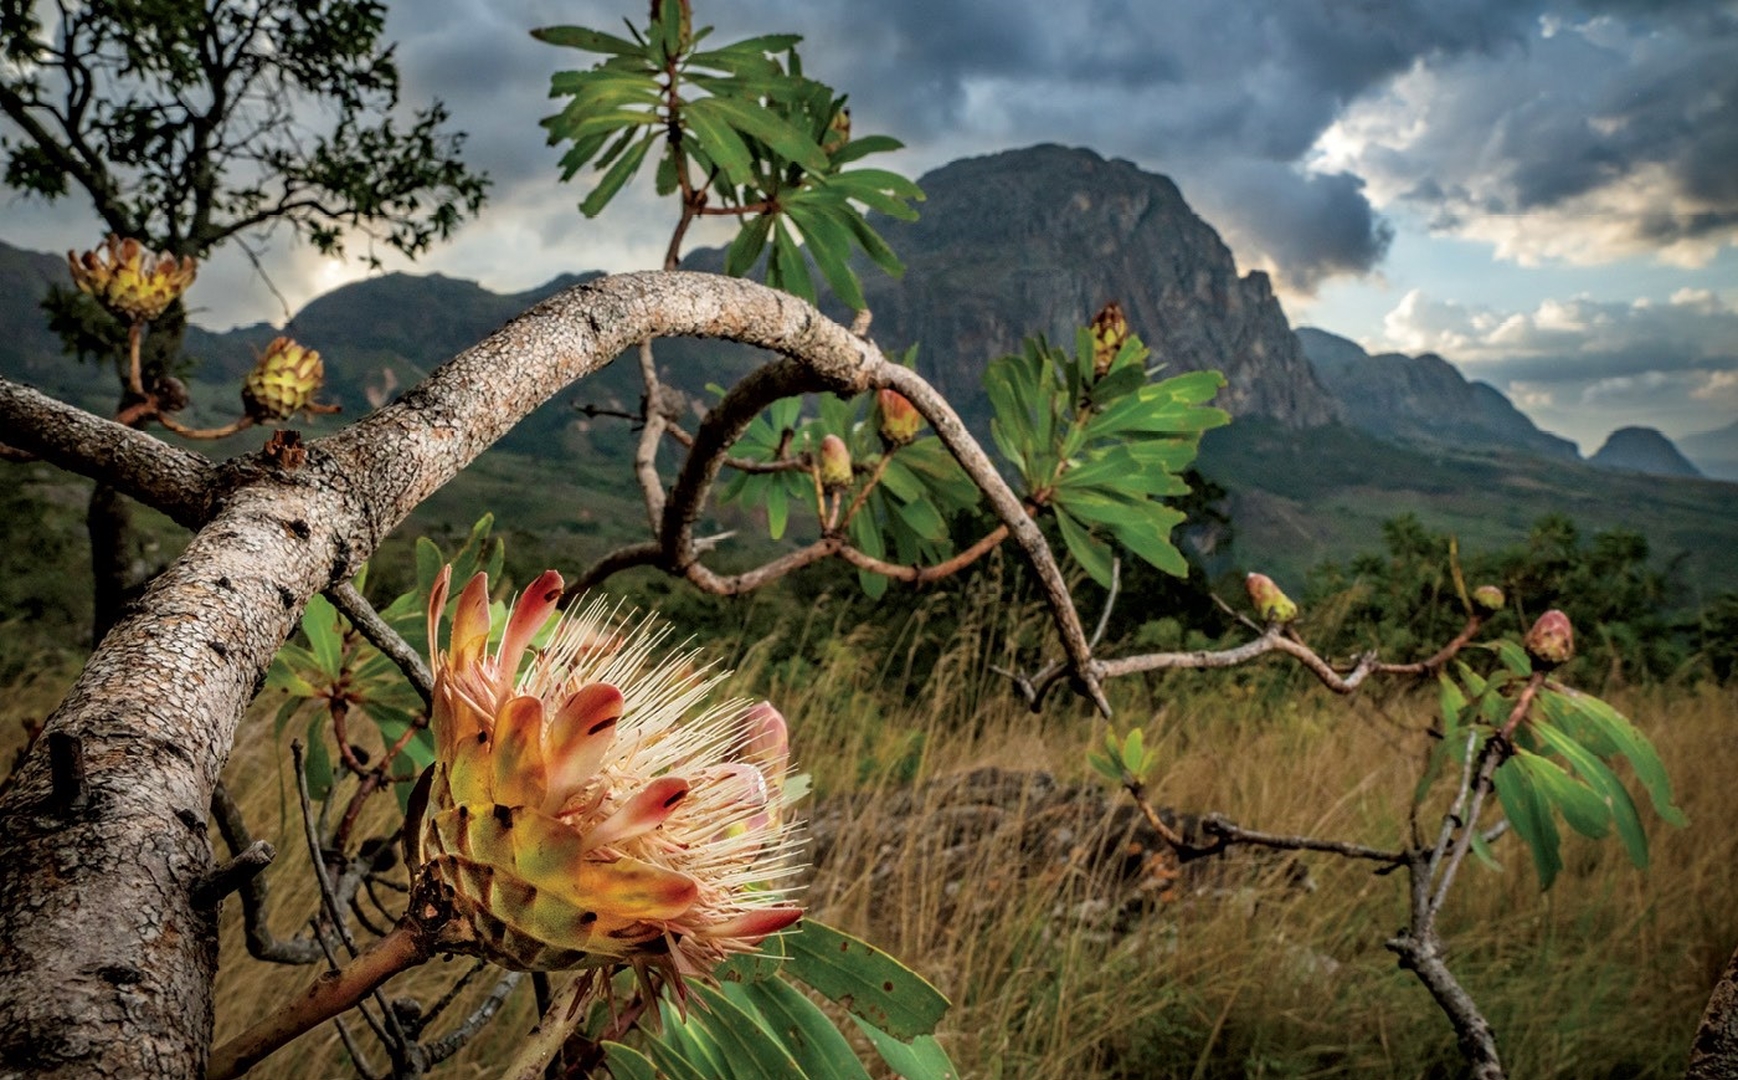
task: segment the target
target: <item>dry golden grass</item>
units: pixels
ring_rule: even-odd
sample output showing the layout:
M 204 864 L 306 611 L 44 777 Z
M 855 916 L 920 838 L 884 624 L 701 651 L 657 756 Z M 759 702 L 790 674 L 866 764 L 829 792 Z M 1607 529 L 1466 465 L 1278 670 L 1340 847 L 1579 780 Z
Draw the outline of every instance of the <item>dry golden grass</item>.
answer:
M 1015 851 L 989 842 L 964 871 L 946 874 L 925 856 L 926 816 L 887 822 L 888 797 L 853 802 L 858 828 L 842 833 L 810 895 L 817 916 L 872 938 L 936 982 L 955 1002 L 940 1035 L 967 1077 L 1454 1077 L 1459 1071 L 1451 1031 L 1424 992 L 1381 945 L 1405 921 L 1401 881 L 1325 856 L 1307 857 L 1316 890 L 1295 890 L 1270 873 L 1220 897 L 1164 904 L 1120 933 L 1069 915 L 1107 888 L 1088 867 L 1025 874 Z M 1701 1005 L 1738 936 L 1733 920 L 1738 854 L 1738 692 L 1700 686 L 1630 689 L 1611 697 L 1659 746 L 1692 827 L 1672 830 L 1644 812 L 1654 850 L 1651 870 L 1633 870 L 1616 842 L 1565 841 L 1566 870 L 1546 895 L 1512 836 L 1497 844 L 1502 873 L 1468 865 L 1444 917 L 1451 964 L 1493 1021 L 1513 1077 L 1659 1077 L 1680 1075 Z M 823 607 L 793 633 L 829 643 L 813 662 L 771 661 L 765 642 L 737 644 L 738 687 L 773 698 L 793 721 L 795 747 L 823 799 L 851 792 L 882 792 L 987 765 L 1048 771 L 1069 782 L 1085 779 L 1084 754 L 1103 724 L 1059 695 L 1039 717 L 1026 712 L 987 665 L 1009 661 L 999 643 L 1038 625 L 1035 612 L 999 613 L 985 601 L 951 642 L 928 640 L 919 608 L 900 647 L 874 656 Z M 1114 687 L 1119 725 L 1141 724 L 1162 765 L 1150 783 L 1156 802 L 1186 810 L 1223 812 L 1251 827 L 1397 845 L 1432 703 L 1426 698 L 1336 700 L 1314 689 L 1278 694 L 1257 678 L 1187 679 Z M 229 773 L 257 834 L 276 842 L 281 856 L 270 872 L 275 930 L 293 934 L 316 904 L 286 771 L 263 714 L 250 720 Z M 226 905 L 219 1001 L 220 1039 L 300 990 L 310 969 L 261 966 L 244 954 L 234 902 Z M 529 987 L 518 989 L 499 1020 L 447 1068 L 446 1075 L 490 1077 L 530 1023 Z M 329 1025 L 262 1066 L 259 1075 L 306 1078 L 353 1075 Z M 462 958 L 395 979 L 386 992 L 430 1001 L 470 964 Z M 0 730 L 12 739 L 17 717 L 45 712 L 57 688 L 46 681 L 15 690 L 0 708 Z M 939 651 L 934 676 L 918 686 L 908 676 L 919 650 Z M 449 1015 L 458 1016 L 493 983 L 482 976 Z M 392 816 L 389 800 L 374 800 L 380 824 Z

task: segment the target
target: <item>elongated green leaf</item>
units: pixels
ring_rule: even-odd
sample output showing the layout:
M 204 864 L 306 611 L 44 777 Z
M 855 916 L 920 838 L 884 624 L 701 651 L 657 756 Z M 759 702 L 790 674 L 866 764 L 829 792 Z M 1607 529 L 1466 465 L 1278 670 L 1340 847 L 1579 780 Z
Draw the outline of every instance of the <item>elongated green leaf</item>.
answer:
M 659 1002 L 663 1030 L 657 1039 L 649 1041 L 648 1049 L 661 1068 L 676 1075 L 678 1070 L 669 1068 L 659 1050 L 665 1049 L 689 1064 L 692 1074 L 704 1080 L 735 1080 L 737 1073 L 731 1069 L 728 1056 L 710 1029 L 694 1011 L 682 1018 L 668 1001 Z
M 314 667 L 311 654 L 298 647 L 287 644 L 279 648 L 268 670 L 264 688 L 285 690 L 297 698 L 308 698 L 316 696 L 318 692 L 300 673 L 297 668 L 309 669 Z M 288 650 L 294 650 L 294 654 L 286 655 Z
M 1189 568 L 1186 559 L 1168 538 L 1170 526 L 1161 529 L 1136 527 L 1114 530 L 1118 541 L 1136 555 L 1156 568 L 1175 577 L 1184 578 L 1188 576 Z
M 784 483 L 776 482 L 768 486 L 764 496 L 768 522 L 769 535 L 774 541 L 782 539 L 787 526 L 789 503 Z
M 753 182 L 753 154 L 718 108 L 719 98 L 702 98 L 687 104 L 684 115 L 692 131 L 711 160 L 720 166 L 733 184 L 744 185 Z
M 958 1080 L 960 1074 L 938 1042 L 930 1035 L 920 1036 L 908 1042 L 898 1040 L 853 1016 L 859 1027 L 871 1041 L 879 1055 L 901 1080 Z
M 1081 524 L 1069 513 L 1058 506 L 1055 511 L 1062 537 L 1069 552 L 1095 582 L 1108 589 L 1112 579 L 1112 557 L 1109 548 L 1093 539 L 1086 527 Z
M 1509 639 L 1499 639 L 1492 644 L 1503 666 L 1516 676 L 1524 678 L 1532 674 L 1531 662 L 1521 645 Z
M 1516 761 L 1527 773 L 1546 802 L 1558 811 L 1575 831 L 1594 839 L 1602 838 L 1609 830 L 1612 812 L 1606 801 L 1589 787 L 1572 777 L 1556 762 L 1523 749 L 1516 749 Z
M 1497 769 L 1493 779 L 1496 792 L 1504 812 L 1518 836 L 1528 847 L 1541 882 L 1541 890 L 1548 890 L 1562 866 L 1559 850 L 1559 836 L 1546 804 L 1525 769 L 1516 764 L 1516 759 L 1511 758 Z
M 800 247 L 782 220 L 774 229 L 772 237 L 773 255 L 769 263 L 769 284 L 813 303 L 817 300 L 813 283 Z
M 676 1080 L 714 1080 L 729 1075 L 721 1071 L 722 1065 L 714 1065 L 702 1057 L 699 1063 L 691 1056 L 693 1052 L 691 1042 L 684 1031 L 672 1024 L 673 1010 L 665 1013 L 664 1029 L 658 1036 L 648 1039 L 647 1049 L 661 1074 Z
M 617 1042 L 606 1040 L 601 1044 L 605 1052 L 605 1064 L 613 1080 L 658 1080 L 658 1071 L 652 1060 L 633 1048 Z
M 306 732 L 306 750 L 304 760 L 304 772 L 307 778 L 310 798 L 316 801 L 322 801 L 330 794 L 334 780 L 332 760 L 324 738 L 324 732 L 328 719 L 324 712 L 317 712 L 310 717 Z
M 772 1080 L 803 1080 L 805 1074 L 792 1054 L 759 1019 L 758 1014 L 737 1003 L 718 990 L 703 984 L 695 984 L 693 994 L 705 1007 L 704 1013 L 697 1012 L 691 1016 L 691 1022 L 698 1022 L 710 1030 L 734 1072 L 738 1077 Z
M 309 649 L 317 669 L 334 680 L 340 675 L 342 668 L 342 636 L 338 626 L 337 610 L 322 595 L 310 596 L 301 621 L 301 627 L 309 642 Z
M 1535 717 L 1529 721 L 1528 727 L 1548 748 L 1564 757 L 1584 781 L 1603 797 L 1610 811 L 1619 835 L 1633 864 L 1639 868 L 1646 868 L 1649 862 L 1648 842 L 1632 798 L 1613 772 L 1591 751 L 1545 720 Z
M 739 1003 L 752 1005 L 810 1080 L 869 1080 L 868 1075 L 849 1043 L 835 1025 L 813 1002 L 781 978 L 771 978 L 748 984 L 723 984 L 721 988 L 726 996 Z
M 1541 707 L 1551 713 L 1558 710 L 1581 721 L 1604 739 L 1608 739 L 1628 761 L 1650 798 L 1656 813 L 1668 823 L 1679 826 L 1688 825 L 1688 819 L 1674 803 L 1671 783 L 1663 763 L 1649 740 L 1624 716 L 1604 701 L 1580 692 L 1547 690 L 1541 694 Z
M 827 157 L 818 145 L 804 133 L 766 109 L 727 97 L 714 97 L 715 108 L 723 120 L 736 129 L 764 143 L 779 155 L 813 173 L 824 173 L 828 167 Z
M 905 1041 L 933 1031 L 948 1007 L 948 1000 L 923 978 L 888 955 L 859 939 L 809 918 L 805 919 L 799 932 L 785 935 L 792 954 L 786 966 L 787 972 L 881 1030 Z
M 866 306 L 857 278 L 848 265 L 851 243 L 850 231 L 822 207 L 811 202 L 793 201 L 786 208 L 787 215 L 802 231 L 810 254 L 836 297 L 854 312 Z
M 640 44 L 584 27 L 576 26 L 552 26 L 532 30 L 531 35 L 536 39 L 552 45 L 575 48 L 587 51 L 627 56 L 643 56 L 646 50 Z
M 597 216 L 628 180 L 637 172 L 650 148 L 656 140 L 658 132 L 648 133 L 637 141 L 618 159 L 608 169 L 597 185 L 580 204 L 580 211 L 588 218 Z

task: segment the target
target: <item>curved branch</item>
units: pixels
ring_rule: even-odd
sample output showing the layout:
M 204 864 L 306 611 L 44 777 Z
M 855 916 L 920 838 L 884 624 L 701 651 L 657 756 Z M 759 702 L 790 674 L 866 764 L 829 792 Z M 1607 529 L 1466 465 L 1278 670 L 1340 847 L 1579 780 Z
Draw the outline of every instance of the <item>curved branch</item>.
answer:
M 210 517 L 213 484 L 220 467 L 202 455 L 170 445 L 146 433 L 56 400 L 31 388 L 0 377 L 0 430 L 5 430 L 7 444 L 70 471 L 100 481 L 192 528 L 202 524 Z
M 366 639 L 397 665 L 416 690 L 426 708 L 432 708 L 433 676 L 423 659 L 378 613 L 351 583 L 345 582 L 326 590 L 325 594 L 337 608 Z

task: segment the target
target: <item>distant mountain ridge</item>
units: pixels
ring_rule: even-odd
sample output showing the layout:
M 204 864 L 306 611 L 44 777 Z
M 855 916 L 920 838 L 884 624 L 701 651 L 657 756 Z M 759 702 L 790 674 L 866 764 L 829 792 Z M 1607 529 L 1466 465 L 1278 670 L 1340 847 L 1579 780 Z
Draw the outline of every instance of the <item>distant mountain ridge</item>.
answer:
M 1382 438 L 1444 442 L 1470 450 L 1511 448 L 1558 460 L 1580 460 L 1575 443 L 1541 430 L 1494 387 L 1469 380 L 1439 355 L 1429 353 L 1414 357 L 1396 353 L 1373 355 L 1351 340 L 1311 327 L 1300 327 L 1295 333 L 1320 379 L 1338 399 L 1350 425 Z

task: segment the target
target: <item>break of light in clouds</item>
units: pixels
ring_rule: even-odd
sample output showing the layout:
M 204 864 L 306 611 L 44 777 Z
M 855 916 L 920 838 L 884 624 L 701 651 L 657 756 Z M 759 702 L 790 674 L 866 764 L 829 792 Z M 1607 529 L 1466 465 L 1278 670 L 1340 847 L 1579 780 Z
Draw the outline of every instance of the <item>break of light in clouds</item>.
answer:
M 696 22 L 717 24 L 719 41 L 778 29 L 803 33 L 806 70 L 850 93 L 857 131 L 891 133 L 909 144 L 890 163 L 915 175 L 956 158 L 1048 141 L 1088 147 L 1173 177 L 1192 206 L 1223 233 L 1244 267 L 1270 269 L 1291 315 L 1380 348 L 1430 348 L 1511 392 L 1540 421 L 1585 442 L 1607 421 L 1716 427 L 1731 412 L 1732 308 L 1738 301 L 1738 38 L 1738 7 L 1708 0 L 1412 0 L 1408 2 L 1100 0 L 1064 5 L 1029 0 L 736 2 L 698 2 Z M 557 151 L 542 140 L 549 74 L 594 58 L 532 41 L 529 27 L 574 22 L 619 31 L 624 16 L 642 20 L 644 3 L 429 0 L 391 5 L 387 36 L 398 41 L 407 105 L 441 97 L 468 138 L 466 159 L 494 177 L 490 206 L 446 244 L 414 266 L 385 253 L 387 267 L 478 279 L 499 292 L 523 291 L 564 272 L 656 266 L 674 216 L 642 187 L 626 191 L 597 222 L 576 213 L 584 184 L 558 185 Z M 207 324 L 283 319 L 283 310 L 238 252 L 224 253 L 200 277 Z M 50 208 L 14 199 L 0 204 L 0 238 L 51 251 L 91 242 L 90 215 L 70 199 Z M 332 262 L 279 236 L 262 258 L 292 308 L 366 269 Z M 1556 310 L 1590 319 L 1602 310 L 1574 345 L 1550 324 Z M 1659 333 L 1651 350 L 1620 334 L 1643 324 Z M 1683 289 L 1710 297 L 1704 307 L 1674 299 Z M 1626 391 L 1637 412 L 1617 416 Z

